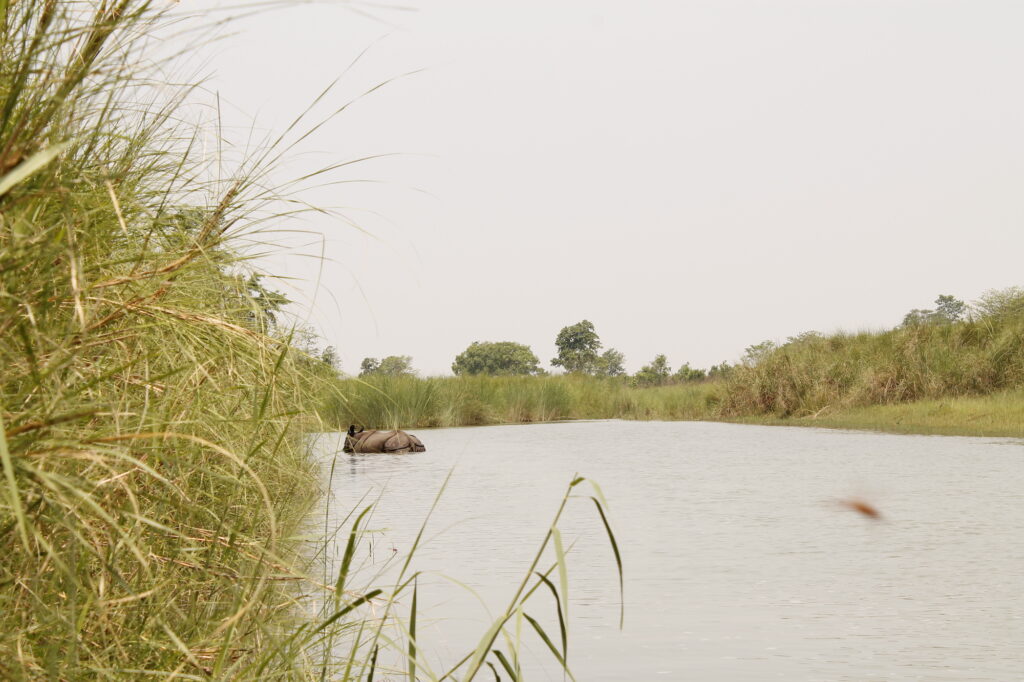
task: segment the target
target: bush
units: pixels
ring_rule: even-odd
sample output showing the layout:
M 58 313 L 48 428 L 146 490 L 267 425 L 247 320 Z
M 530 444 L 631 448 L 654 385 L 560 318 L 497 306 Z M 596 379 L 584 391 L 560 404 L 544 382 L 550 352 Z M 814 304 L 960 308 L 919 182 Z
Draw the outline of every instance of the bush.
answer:
M 462 353 L 457 356 L 452 366 L 452 370 L 455 375 L 525 375 L 540 374 L 539 360 L 528 346 L 513 342 L 506 341 L 502 342 L 474 342 Z

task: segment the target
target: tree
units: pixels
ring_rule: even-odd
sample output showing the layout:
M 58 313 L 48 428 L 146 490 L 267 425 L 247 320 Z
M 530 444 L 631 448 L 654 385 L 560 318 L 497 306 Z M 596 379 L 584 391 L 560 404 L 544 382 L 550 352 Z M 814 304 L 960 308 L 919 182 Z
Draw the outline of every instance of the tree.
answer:
M 908 327 L 926 324 L 947 324 L 962 320 L 966 313 L 967 307 L 964 302 L 950 295 L 940 295 L 935 301 L 936 309 L 913 309 L 904 316 L 901 326 Z
M 609 348 L 597 358 L 595 366 L 595 374 L 602 376 L 621 376 L 625 375 L 624 362 L 625 358 L 623 353 L 613 348 Z
M 726 379 L 732 372 L 735 367 L 724 361 L 720 364 L 711 366 L 708 371 L 707 375 L 709 379 Z
M 411 367 L 412 358 L 409 356 L 389 356 L 380 360 L 370 357 L 364 358 L 361 364 L 359 377 L 372 375 L 401 376 L 412 376 L 417 373 Z
M 940 317 L 949 322 L 956 322 L 962 320 L 966 313 L 967 307 L 964 301 L 958 299 L 950 295 L 940 295 L 935 301 L 936 305 L 935 314 Z
M 1024 313 L 1024 289 L 1016 286 L 1003 289 L 992 289 L 984 292 L 979 300 L 973 306 L 976 312 L 982 317 L 1002 317 Z
M 507 341 L 501 342 L 473 342 L 467 349 L 457 356 L 451 370 L 457 375 L 475 375 L 479 374 L 496 375 L 533 375 L 540 374 L 539 359 L 527 345 Z
M 707 372 L 701 369 L 691 368 L 688 363 L 684 363 L 672 376 L 673 380 L 681 383 L 701 380 L 707 377 Z
M 773 352 L 777 347 L 773 341 L 767 340 L 750 346 L 745 349 L 745 353 L 742 359 L 743 363 L 748 366 L 755 366 Z
M 310 359 L 315 359 L 319 357 L 320 353 L 319 345 L 320 337 L 314 328 L 308 325 L 300 324 L 296 324 L 291 327 L 286 338 L 292 348 L 298 350 Z
M 411 365 L 413 359 L 409 356 L 388 356 L 381 360 L 375 373 L 388 376 L 412 376 L 416 374 Z
M 375 358 L 368 357 L 363 359 L 361 363 L 359 376 L 363 377 L 377 373 L 380 366 L 380 361 Z
M 658 354 L 651 363 L 642 367 L 633 377 L 634 384 L 638 386 L 659 386 L 668 383 L 671 373 L 665 354 Z
M 594 374 L 598 359 L 598 351 L 602 345 L 592 323 L 586 319 L 576 324 L 565 327 L 560 331 L 556 339 L 556 345 L 558 349 L 558 356 L 551 361 L 552 366 L 561 366 L 569 373 L 577 373 Z
M 794 336 L 787 337 L 786 344 L 803 344 L 821 341 L 824 337 L 820 332 L 813 330 L 802 332 Z
M 909 327 L 927 324 L 933 322 L 934 311 L 927 309 L 915 309 L 908 312 L 904 317 L 901 326 L 905 327 Z
M 329 345 L 323 349 L 320 355 L 320 360 L 330 368 L 337 370 L 340 364 L 335 347 Z

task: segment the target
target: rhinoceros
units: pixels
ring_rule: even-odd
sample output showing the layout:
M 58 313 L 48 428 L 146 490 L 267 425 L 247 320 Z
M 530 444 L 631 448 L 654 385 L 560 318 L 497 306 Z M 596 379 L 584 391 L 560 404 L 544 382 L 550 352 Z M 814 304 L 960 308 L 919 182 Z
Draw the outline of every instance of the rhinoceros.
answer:
M 353 424 L 349 429 L 344 442 L 343 451 L 349 453 L 377 453 L 400 454 L 415 452 L 424 452 L 426 449 L 422 442 L 415 436 L 400 430 L 356 430 Z

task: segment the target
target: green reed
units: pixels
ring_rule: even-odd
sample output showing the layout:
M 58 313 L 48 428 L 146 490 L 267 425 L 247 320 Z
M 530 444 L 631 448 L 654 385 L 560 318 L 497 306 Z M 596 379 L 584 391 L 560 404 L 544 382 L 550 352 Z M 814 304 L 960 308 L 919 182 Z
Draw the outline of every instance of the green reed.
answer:
M 337 426 L 360 424 L 378 428 L 438 427 L 540 422 L 570 419 L 711 419 L 718 400 L 718 386 L 712 383 L 692 383 L 650 388 L 635 388 L 625 379 L 582 376 L 476 376 L 421 378 L 405 376 L 371 376 L 361 379 L 349 379 L 327 400 L 323 412 L 326 421 Z

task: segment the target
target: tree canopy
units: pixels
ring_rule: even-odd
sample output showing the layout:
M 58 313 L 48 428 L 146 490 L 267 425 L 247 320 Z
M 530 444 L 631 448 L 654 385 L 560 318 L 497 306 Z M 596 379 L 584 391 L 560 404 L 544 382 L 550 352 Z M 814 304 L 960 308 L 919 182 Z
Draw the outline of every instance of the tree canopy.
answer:
M 659 354 L 648 364 L 642 367 L 633 377 L 633 383 L 638 386 L 657 386 L 667 384 L 671 376 L 671 370 L 668 364 L 667 357 L 663 354 Z
M 991 289 L 984 292 L 978 301 L 974 302 L 974 308 L 979 315 L 990 317 L 1000 317 L 1024 313 L 1024 289 L 1017 287 L 1010 287 L 1002 289 Z
M 499 342 L 473 342 L 467 349 L 457 356 L 451 367 L 455 375 L 533 375 L 543 373 L 539 365 L 539 359 L 528 346 L 509 341 Z
M 809 330 L 796 335 L 787 337 L 786 341 L 786 345 L 794 345 L 816 343 L 822 341 L 825 337 L 819 332 L 815 330 Z
M 939 295 L 935 301 L 936 309 L 913 309 L 906 314 L 902 322 L 902 326 L 907 327 L 924 324 L 942 324 L 960 321 L 965 317 L 967 310 L 966 303 L 950 295 Z
M 708 374 L 706 370 L 690 367 L 689 363 L 685 363 L 672 375 L 672 379 L 677 382 L 682 383 L 701 380 L 706 378 Z
M 380 360 L 370 357 L 364 358 L 361 364 L 360 371 L 360 376 L 378 375 L 393 376 L 414 376 L 416 373 L 412 366 L 412 358 L 409 356 L 389 356 Z
M 725 361 L 717 365 L 712 365 L 708 370 L 707 377 L 711 379 L 723 379 L 728 377 L 734 370 L 734 366 Z
M 624 362 L 625 358 L 623 353 L 613 348 L 609 348 L 597 358 L 595 368 L 595 373 L 600 376 L 621 376 L 625 375 Z
M 332 345 L 327 345 L 320 354 L 320 360 L 326 365 L 332 369 L 337 370 L 340 366 L 340 360 L 338 356 L 336 348 Z
M 965 302 L 950 295 L 941 295 L 935 300 L 936 306 L 935 310 L 936 314 L 951 322 L 959 321 L 963 319 L 967 310 Z
M 743 364 L 749 366 L 755 366 L 770 354 L 777 348 L 777 344 L 770 340 L 766 340 L 759 343 L 746 347 L 742 362 Z
M 565 327 L 560 331 L 556 339 L 558 354 L 550 363 L 554 366 L 563 367 L 567 372 L 591 374 L 595 373 L 598 361 L 598 351 L 602 345 L 593 325 L 590 321 L 584 320 L 576 324 Z

